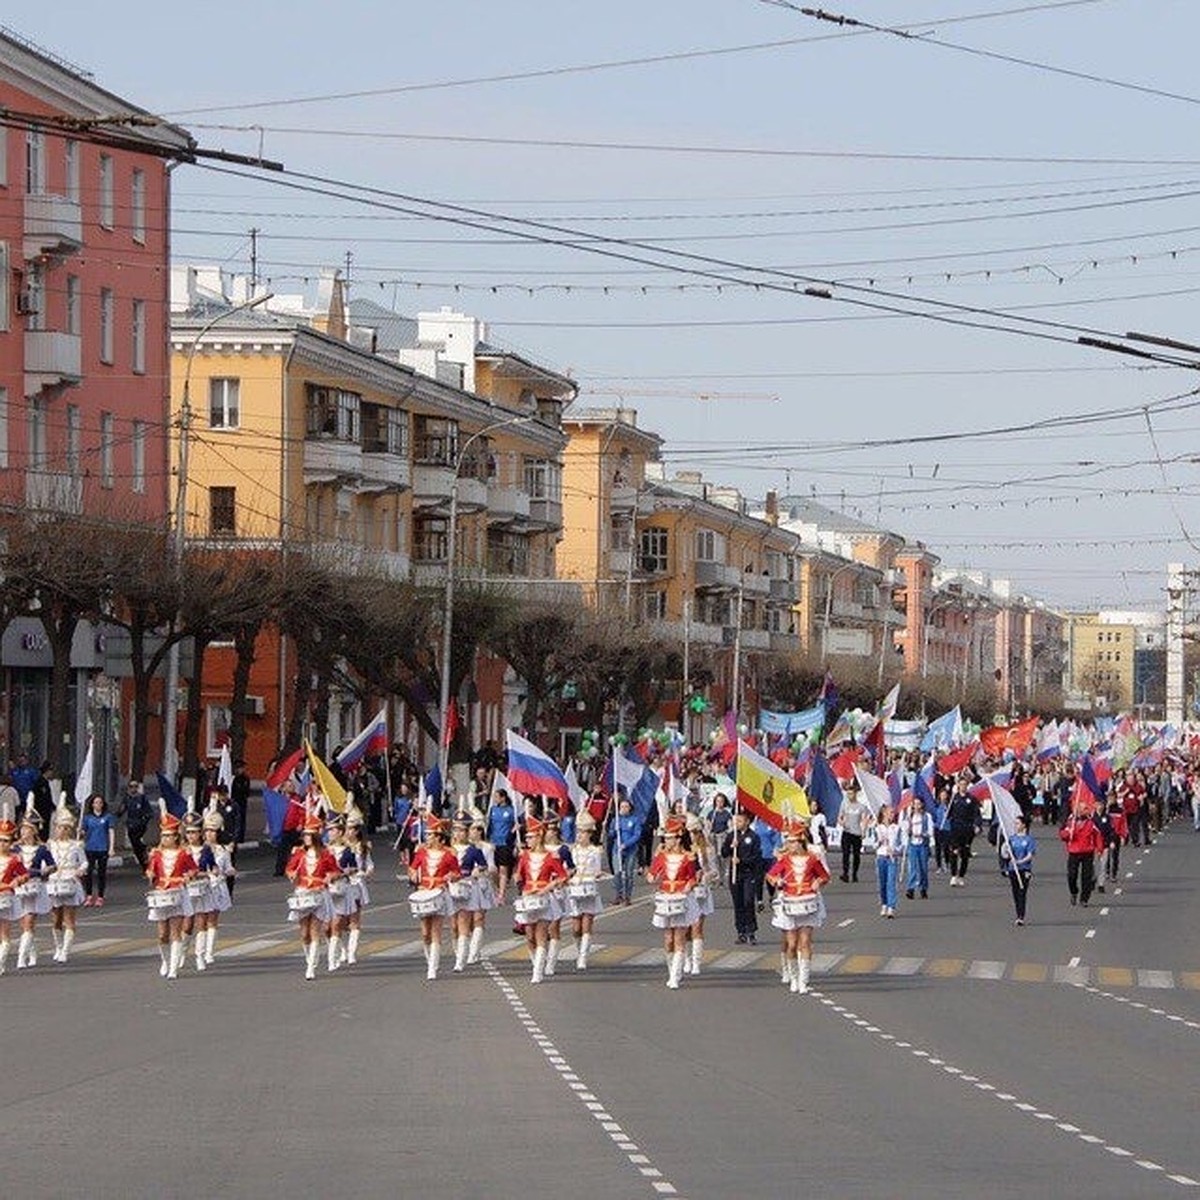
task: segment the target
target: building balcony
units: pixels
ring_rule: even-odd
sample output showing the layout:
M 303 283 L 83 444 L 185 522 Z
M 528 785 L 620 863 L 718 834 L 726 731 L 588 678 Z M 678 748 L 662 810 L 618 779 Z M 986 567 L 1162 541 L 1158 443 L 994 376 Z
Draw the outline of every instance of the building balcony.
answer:
M 799 652 L 801 644 L 799 635 L 790 633 L 772 631 L 769 636 L 770 644 L 770 650 L 775 653 L 792 654 Z
M 740 580 L 740 572 L 735 568 L 729 567 L 722 563 L 699 561 L 694 562 L 694 585 L 697 590 L 737 590 Z
M 32 512 L 53 512 L 79 515 L 83 510 L 83 499 L 82 479 L 65 472 L 58 472 L 30 468 L 25 475 L 25 505 Z
M 411 485 L 411 470 L 408 460 L 404 455 L 382 451 L 363 451 L 361 458 L 361 471 L 362 481 L 360 487 L 364 490 L 405 490 Z
M 78 201 L 51 194 L 35 194 L 25 196 L 23 240 L 24 257 L 28 260 L 77 253 L 83 246 L 81 205 Z
M 693 645 L 721 645 L 723 638 L 723 627 L 696 621 L 691 622 L 656 620 L 647 623 L 646 628 L 652 638 L 681 644 L 686 640 Z
M 523 523 L 529 520 L 530 512 L 530 496 L 524 489 L 509 485 L 490 483 L 487 486 L 487 506 L 489 523 L 497 524 L 510 523 Z
M 769 594 L 771 581 L 769 576 L 750 571 L 744 571 L 741 577 L 741 585 L 746 595 L 765 596 Z
M 412 486 L 414 503 L 421 508 L 437 508 L 448 511 L 455 474 L 454 467 L 439 463 L 418 462 L 412 466 Z
M 765 651 L 771 649 L 771 635 L 768 630 L 752 629 L 743 629 L 740 636 L 740 640 L 743 651 Z
M 446 579 L 446 560 L 418 560 L 411 563 L 411 575 L 413 583 L 420 587 L 445 587 Z
M 635 487 L 627 485 L 614 485 L 610 494 L 610 512 L 626 512 L 631 513 L 636 510 L 638 493 Z
M 639 565 L 632 549 L 627 547 L 610 549 L 608 556 L 608 569 L 611 576 L 619 580 L 623 580 L 632 575 L 636 579 L 639 575 Z
M 411 568 L 409 556 L 404 552 L 386 551 L 345 542 L 316 540 L 308 543 L 307 552 L 310 558 L 330 570 L 345 574 L 380 574 L 392 579 L 407 579 Z
M 331 438 L 307 438 L 304 443 L 303 458 L 303 472 L 305 484 L 316 484 L 331 483 L 346 479 L 358 479 L 362 477 L 363 457 L 361 446 L 357 443 Z
M 530 519 L 532 523 L 548 529 L 561 529 L 563 521 L 561 500 L 542 497 L 536 498 L 530 497 Z
M 40 330 L 26 330 L 24 337 L 24 384 L 26 396 L 33 396 L 45 389 L 78 383 L 82 377 L 81 364 L 81 350 L 82 340 L 79 335 L 60 331 Z
M 789 604 L 795 604 L 798 599 L 798 586 L 795 580 L 771 578 L 769 582 L 769 596 L 772 601 L 778 601 Z

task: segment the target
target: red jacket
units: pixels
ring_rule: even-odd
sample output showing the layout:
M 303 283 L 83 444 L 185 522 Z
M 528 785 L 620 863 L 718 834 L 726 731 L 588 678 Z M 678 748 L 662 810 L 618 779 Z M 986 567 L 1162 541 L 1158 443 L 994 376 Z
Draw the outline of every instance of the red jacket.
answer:
M 3 868 L 0 872 L 0 892 L 10 892 L 19 884 L 25 881 L 28 876 L 28 872 L 19 854 L 11 853 Z
M 818 885 L 828 881 L 830 877 L 828 869 L 816 854 L 809 853 L 798 871 L 796 865 L 795 856 L 785 855 L 777 859 L 768 871 L 766 878 L 782 888 L 784 894 L 791 896 L 810 895 L 815 893 Z
M 287 865 L 286 874 L 297 886 L 306 889 L 315 890 L 327 887 L 329 880 L 342 874 L 332 852 L 326 847 L 320 847 L 314 867 L 309 871 L 307 856 L 308 850 L 302 846 L 294 851 Z
M 1087 817 L 1079 818 L 1072 816 L 1060 830 L 1059 835 L 1065 845 L 1067 852 L 1071 854 L 1090 854 L 1099 853 L 1104 850 L 1104 837 L 1094 821 Z
M 419 887 L 426 890 L 443 887 L 448 881 L 459 878 L 461 873 L 459 861 L 456 854 L 448 848 L 440 849 L 440 858 L 434 864 L 429 848 L 422 847 L 414 854 L 409 868 L 410 872 L 416 875 Z
M 692 855 L 680 851 L 673 864 L 669 861 L 667 853 L 660 850 L 653 859 L 647 876 L 649 880 L 656 882 L 660 891 L 668 893 L 679 893 L 684 892 L 697 881 L 699 875 L 696 860 Z
M 526 850 L 520 854 L 516 870 L 516 875 L 520 892 L 544 890 L 556 881 L 565 881 L 568 877 L 566 869 L 559 854 L 551 849 L 540 852 L 545 856 L 535 872 L 531 857 L 532 851 Z

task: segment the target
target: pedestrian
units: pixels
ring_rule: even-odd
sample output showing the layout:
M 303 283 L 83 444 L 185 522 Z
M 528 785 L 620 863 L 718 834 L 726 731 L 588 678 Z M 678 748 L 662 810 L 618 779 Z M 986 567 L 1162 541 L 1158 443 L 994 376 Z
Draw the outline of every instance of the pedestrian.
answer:
M 598 883 L 603 867 L 603 852 L 596 840 L 596 821 L 586 809 L 576 819 L 575 842 L 572 848 L 574 870 L 567 884 L 567 913 L 572 918 L 573 932 L 577 944 L 576 971 L 586 971 L 595 917 L 604 909 Z
M 733 815 L 728 798 L 723 792 L 717 792 L 714 796 L 709 821 L 713 844 L 721 845 L 731 826 Z M 720 876 L 720 883 L 725 884 L 726 861 L 718 857 Z
M 247 816 L 249 800 L 252 784 L 244 759 L 239 758 L 233 763 L 234 773 L 229 792 L 230 798 L 236 811 L 236 818 L 232 827 L 226 822 L 224 832 L 230 839 L 234 848 L 246 841 Z
M 326 823 L 326 847 L 334 857 L 340 873 L 338 877 L 328 881 L 327 887 L 333 914 L 330 924 L 327 948 L 327 972 L 332 973 L 339 969 L 344 960 L 343 935 L 348 932 L 350 911 L 353 905 L 350 883 L 350 875 L 356 864 L 356 857 L 346 841 L 344 817 L 338 814 Z
M 851 781 L 843 785 L 844 799 L 838 814 L 837 823 L 841 830 L 842 882 L 857 882 L 861 860 L 863 837 L 870 814 L 869 810 L 858 794 L 857 784 Z
M 1128 823 L 1120 799 L 1110 793 L 1106 808 L 1106 824 L 1107 828 L 1104 873 L 1105 879 L 1115 883 L 1119 876 L 1121 848 L 1128 839 Z M 1099 891 L 1105 890 L 1102 883 Z
M 105 900 L 108 861 L 114 850 L 116 819 L 109 813 L 107 804 L 103 796 L 97 793 L 88 798 L 81 822 L 81 829 L 87 861 L 84 906 L 103 907 Z
M 633 884 L 637 863 L 637 851 L 643 828 L 641 820 L 634 814 L 632 805 L 626 796 L 622 796 L 618 805 L 617 816 L 609 831 L 608 840 L 609 855 L 613 873 L 615 894 L 614 904 L 627 906 L 631 903 Z
M 450 848 L 458 859 L 460 878 L 449 885 L 453 908 L 451 928 L 455 954 L 453 971 L 461 973 L 465 968 L 477 917 L 482 918 L 479 879 L 487 874 L 487 861 L 482 851 L 470 838 L 470 818 L 465 812 L 455 816 L 451 831 Z
M 196 866 L 195 875 L 185 884 L 192 910 L 183 920 L 183 950 L 179 966 L 186 962 L 189 946 L 193 952 L 196 971 L 203 972 L 207 966 L 204 952 L 207 941 L 208 916 L 215 904 L 212 886 L 212 874 L 215 869 L 215 861 L 211 851 L 206 846 L 202 817 L 197 813 L 188 811 L 183 822 L 184 848 Z
M 1005 863 L 1004 868 L 1009 880 L 1014 904 L 1016 926 L 1025 926 L 1028 892 L 1037 847 L 1035 839 L 1029 834 L 1029 821 L 1023 816 L 1014 817 L 1015 834 L 1001 847 L 1001 856 Z
M 499 789 L 494 793 L 487 817 L 487 841 L 493 845 L 498 879 L 497 903 L 504 904 L 515 861 L 516 814 L 511 798 L 506 790 Z
M 966 781 L 961 779 L 956 782 L 947 810 L 950 847 L 951 886 L 965 887 L 965 879 L 972 854 L 972 844 L 980 826 L 979 808 L 969 794 Z
M 928 899 L 929 859 L 930 845 L 934 838 L 933 818 L 925 809 L 923 800 L 918 796 L 914 796 L 908 809 L 904 814 L 901 824 L 904 853 L 907 860 L 906 899 L 911 900 L 918 889 L 922 899 Z
M 50 760 L 46 759 L 42 762 L 37 776 L 32 787 L 33 802 L 40 821 L 40 828 L 48 830 L 55 809 L 54 792 L 50 782 L 56 773 Z
M 12 785 L 18 794 L 19 803 L 23 804 L 27 797 L 33 790 L 39 775 L 39 771 L 31 765 L 27 754 L 22 752 L 17 755 L 16 760 L 9 773 Z
M 682 838 L 686 829 L 684 817 L 673 815 L 663 825 L 663 847 L 652 859 L 646 879 L 657 886 L 652 924 L 663 931 L 663 946 L 668 969 L 666 987 L 673 990 L 678 989 L 682 979 L 688 934 L 698 915 L 694 891 L 699 875 L 695 857 L 683 848 Z
M 938 787 L 931 815 L 934 829 L 935 873 L 939 875 L 950 869 L 951 863 L 950 837 L 948 817 L 950 793 L 948 788 Z
M 50 899 L 54 948 L 53 961 L 66 964 L 76 935 L 76 921 L 77 911 L 84 901 L 84 890 L 80 881 L 87 869 L 87 860 L 83 845 L 77 836 L 76 821 L 64 803 L 60 805 L 54 817 L 52 837 L 46 845 L 55 863 L 55 871 L 46 883 Z
M 894 809 L 888 804 L 883 804 L 874 820 L 876 845 L 875 858 L 881 907 L 879 916 L 894 919 L 897 902 L 897 882 L 900 855 L 902 850 L 902 831 L 896 821 Z
M 207 862 L 210 881 L 211 904 L 201 926 L 196 952 L 198 970 L 201 957 L 206 967 L 213 964 L 221 914 L 231 909 L 234 876 L 237 872 L 232 858 L 235 847 L 222 841 L 227 836 L 224 826 L 225 819 L 220 812 L 211 808 L 203 817 L 203 835 L 205 858 L 201 865 Z
M 160 800 L 159 844 L 149 853 L 145 875 L 151 889 L 147 896 L 148 919 L 156 923 L 161 961 L 160 976 L 175 980 L 184 957 L 183 924 L 193 911 L 186 886 L 199 869 L 191 856 L 180 844 L 180 820 L 166 810 L 165 803 Z
M 1193 816 L 1193 824 L 1194 832 L 1200 832 L 1200 771 L 1192 776 L 1190 791 L 1191 808 Z
M 745 810 L 737 809 L 733 827 L 726 835 L 721 852 L 723 858 L 729 860 L 728 883 L 733 905 L 738 944 L 757 944 L 757 922 L 755 902 L 755 883 L 763 861 L 760 840 L 751 827 L 750 816 Z
M 1081 800 L 1075 806 L 1059 833 L 1067 852 L 1067 879 L 1071 905 L 1081 904 L 1087 907 L 1095 884 L 1094 856 L 1104 850 L 1104 838 L 1085 802 Z
M 755 883 L 755 891 L 756 911 L 760 913 L 764 911 L 764 894 L 766 870 L 775 859 L 782 843 L 780 830 L 760 817 L 756 817 L 752 827 L 759 837 L 761 852 L 761 862 Z
M 777 898 L 771 924 L 782 931 L 782 949 L 785 965 L 785 981 L 793 993 L 803 994 L 808 991 L 812 955 L 813 931 L 824 923 L 825 907 L 819 891 L 831 876 L 822 858 L 810 848 L 807 825 L 794 819 L 785 826 L 783 852 L 767 872 L 777 889 Z
M 288 901 L 289 921 L 297 923 L 304 949 L 306 981 L 315 979 L 321 936 L 327 936 L 334 915 L 327 887 L 329 882 L 341 875 L 335 856 L 322 844 L 323 823 L 317 813 L 309 813 L 304 817 L 300 830 L 300 842 L 289 858 L 285 874 L 295 887 Z
M 565 885 L 552 889 L 550 897 L 550 910 L 547 923 L 547 951 L 544 970 L 545 977 L 553 977 L 556 973 L 557 963 L 561 948 L 562 917 L 567 914 Z M 544 842 L 547 851 L 559 857 L 565 870 L 568 881 L 574 869 L 574 861 L 569 846 L 564 843 L 561 834 L 561 820 L 552 810 L 545 821 Z
M 374 872 L 372 848 L 365 835 L 363 814 L 355 808 L 348 816 L 346 826 L 346 844 L 351 856 L 349 871 L 349 885 L 348 926 L 344 962 L 348 965 L 357 965 L 357 953 L 361 937 L 363 913 L 370 903 L 368 881 Z
M 127 782 L 126 787 L 116 814 L 118 818 L 124 818 L 130 847 L 142 872 L 146 870 L 148 851 L 145 844 L 146 834 L 153 815 L 152 807 L 145 793 L 144 784 L 132 779 Z

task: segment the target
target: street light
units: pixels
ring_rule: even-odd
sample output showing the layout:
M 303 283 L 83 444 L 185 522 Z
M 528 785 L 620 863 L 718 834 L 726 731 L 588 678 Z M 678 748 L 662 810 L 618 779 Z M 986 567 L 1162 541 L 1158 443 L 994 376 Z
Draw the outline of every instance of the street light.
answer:
M 439 773 L 443 795 L 447 784 L 449 745 L 445 734 L 450 700 L 452 628 L 454 595 L 458 491 L 461 467 L 466 458 L 466 452 L 473 442 L 494 430 L 528 422 L 534 418 L 528 413 L 488 424 L 467 438 L 459 449 L 452 480 L 447 541 L 447 561 L 443 621 L 442 654 L 440 667 L 439 730 Z
M 184 379 L 180 419 L 180 447 L 173 540 L 173 564 L 176 586 L 181 588 L 185 535 L 191 413 L 190 398 L 190 380 L 195 355 L 202 339 L 214 326 L 238 313 L 259 306 L 272 298 L 274 293 L 266 293 L 219 313 L 206 323 L 193 338 L 189 347 Z M 178 706 L 180 643 L 178 639 L 172 643 L 168 654 L 164 722 L 163 760 L 165 773 L 172 779 L 177 768 L 176 729 Z
M 858 568 L 861 564 L 852 561 L 840 566 L 828 576 L 824 610 L 822 653 L 824 659 L 829 657 L 829 636 L 832 617 L 832 610 L 834 582 L 838 576 L 847 571 Z

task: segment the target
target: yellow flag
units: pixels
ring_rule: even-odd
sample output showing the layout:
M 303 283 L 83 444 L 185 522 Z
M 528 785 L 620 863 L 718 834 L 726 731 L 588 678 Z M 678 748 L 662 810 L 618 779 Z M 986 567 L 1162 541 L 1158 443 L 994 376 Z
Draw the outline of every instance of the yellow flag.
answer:
M 808 797 L 803 787 L 788 774 L 768 759 L 755 751 L 743 741 L 739 741 L 736 768 L 736 787 L 738 803 L 776 829 L 781 828 L 786 819 L 807 817 L 809 813 Z
M 327 799 L 331 808 L 340 814 L 346 808 L 347 793 L 328 767 L 315 752 L 310 743 L 306 740 L 305 745 L 307 757 L 317 786 Z

